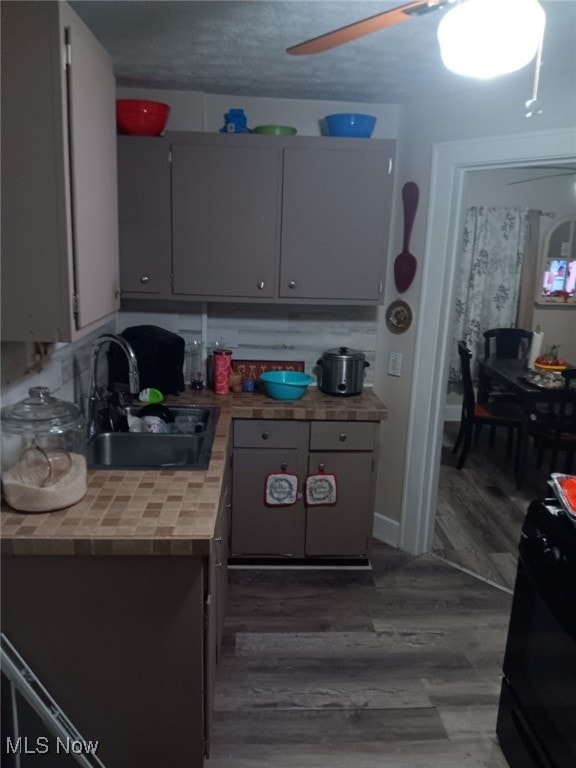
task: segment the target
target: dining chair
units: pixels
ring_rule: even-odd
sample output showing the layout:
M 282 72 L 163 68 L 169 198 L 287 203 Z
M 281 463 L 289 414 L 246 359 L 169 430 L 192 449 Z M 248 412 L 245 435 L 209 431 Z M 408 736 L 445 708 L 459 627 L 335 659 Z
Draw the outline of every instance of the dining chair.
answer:
M 532 337 L 532 331 L 515 328 L 492 328 L 483 333 L 485 341 L 484 358 L 487 360 L 493 357 L 505 359 L 514 359 L 523 358 L 528 359 Z M 499 384 L 493 383 L 489 394 L 494 397 L 512 402 L 519 402 L 519 398 Z
M 571 473 L 576 450 L 576 367 L 561 372 L 564 379 L 564 386 L 552 414 L 545 414 L 539 412 L 531 413 L 528 428 L 530 437 L 534 438 L 534 444 L 537 454 L 537 468 L 541 467 L 545 450 L 550 450 L 550 473 L 557 471 L 558 454 L 565 451 L 564 471 L 567 475 Z
M 485 345 L 484 358 L 488 359 L 493 356 L 498 358 L 515 359 L 521 357 L 528 356 L 533 333 L 527 330 L 516 328 L 493 328 L 484 332 Z M 495 354 L 491 354 L 493 346 Z
M 482 427 L 486 425 L 495 428 L 501 426 L 508 428 L 507 450 L 509 457 L 512 452 L 515 432 L 517 437 L 516 446 L 515 469 L 518 478 L 519 461 L 522 430 L 525 426 L 527 416 L 519 405 L 513 402 L 490 401 L 481 404 L 476 401 L 470 365 L 472 355 L 464 341 L 459 341 L 458 346 L 458 352 L 460 359 L 463 394 L 460 429 L 451 453 L 456 454 L 461 446 L 461 450 L 457 463 L 457 469 L 462 469 L 464 465 L 472 443 L 472 438 L 477 443 Z

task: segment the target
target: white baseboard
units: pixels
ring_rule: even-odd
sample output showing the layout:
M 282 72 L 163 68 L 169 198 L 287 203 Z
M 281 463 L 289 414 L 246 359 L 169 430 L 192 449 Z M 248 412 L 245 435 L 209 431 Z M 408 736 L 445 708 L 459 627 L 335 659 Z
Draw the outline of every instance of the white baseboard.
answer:
M 399 522 L 390 519 L 380 514 L 376 513 L 374 518 L 373 535 L 377 540 L 395 547 L 398 547 L 400 528 Z

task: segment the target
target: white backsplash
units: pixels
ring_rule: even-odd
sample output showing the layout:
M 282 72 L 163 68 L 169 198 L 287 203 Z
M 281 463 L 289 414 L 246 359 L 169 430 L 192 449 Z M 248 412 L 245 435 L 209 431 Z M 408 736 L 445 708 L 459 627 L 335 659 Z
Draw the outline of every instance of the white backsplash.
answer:
M 201 306 L 196 314 L 176 314 L 123 312 L 118 316 L 119 331 L 131 325 L 148 324 L 157 325 L 182 336 L 188 346 L 194 340 L 202 341 L 202 327 L 206 329 L 204 343 L 210 346 L 216 343 L 232 350 L 235 359 L 289 360 L 304 361 L 306 372 L 313 374 L 318 359 L 325 349 L 344 346 L 363 351 L 370 366 L 366 370 L 366 385 L 372 385 L 374 367 L 377 309 L 373 307 L 343 306 L 304 306 L 233 304 L 215 304 L 209 304 L 203 319 Z
M 30 344 L 8 343 L 2 345 L 3 370 L 2 375 L 2 405 L 9 405 L 26 397 L 31 386 L 47 386 L 55 397 L 85 405 L 89 384 L 90 353 L 94 339 L 103 332 L 120 332 L 130 326 L 147 324 L 159 326 L 182 336 L 188 347 L 195 339 L 209 346 L 216 342 L 232 349 L 235 359 L 304 360 L 306 372 L 314 374 L 317 361 L 325 349 L 344 346 L 363 351 L 370 366 L 366 370 L 366 386 L 373 384 L 377 308 L 350 306 L 303 306 L 232 304 L 197 305 L 199 310 L 186 313 L 158 313 L 122 312 L 117 315 L 116 323 L 106 325 L 75 344 L 50 344 L 39 371 L 28 370 L 33 348 Z

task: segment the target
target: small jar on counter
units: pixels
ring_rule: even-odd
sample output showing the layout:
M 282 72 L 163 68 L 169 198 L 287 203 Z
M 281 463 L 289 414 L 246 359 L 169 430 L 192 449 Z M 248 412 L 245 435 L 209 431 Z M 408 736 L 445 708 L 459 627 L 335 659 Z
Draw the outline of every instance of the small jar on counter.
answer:
M 242 378 L 241 374 L 233 371 L 230 372 L 229 381 L 230 390 L 234 393 L 238 393 L 242 392 Z

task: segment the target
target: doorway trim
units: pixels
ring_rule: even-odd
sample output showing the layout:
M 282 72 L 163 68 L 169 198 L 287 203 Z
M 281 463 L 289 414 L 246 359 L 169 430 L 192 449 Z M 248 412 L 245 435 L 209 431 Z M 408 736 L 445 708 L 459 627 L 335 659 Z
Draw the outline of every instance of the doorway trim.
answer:
M 463 222 L 463 196 L 467 174 L 473 170 L 520 166 L 533 163 L 544 164 L 576 160 L 576 133 L 572 128 L 483 138 L 433 145 L 427 230 L 414 364 L 414 371 L 408 430 L 399 543 L 400 548 L 414 554 L 421 554 L 432 550 L 448 372 L 448 343 L 450 335 L 456 267 Z

